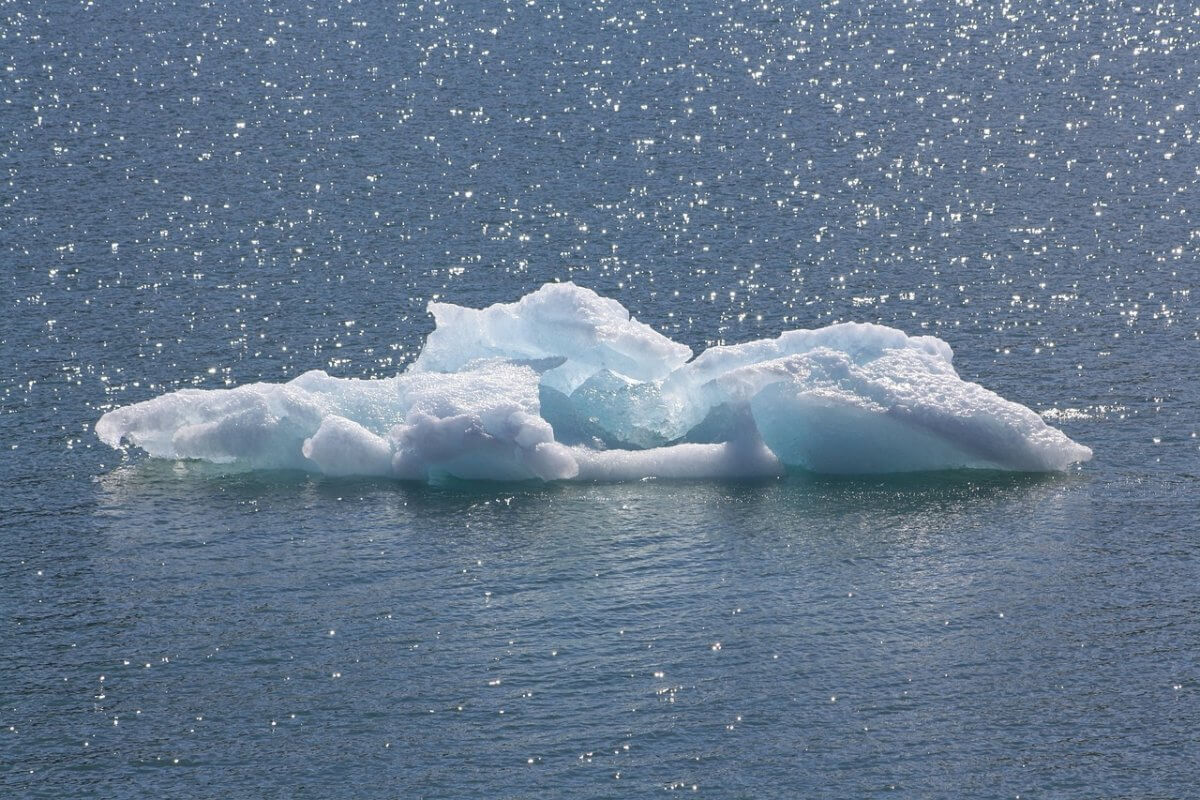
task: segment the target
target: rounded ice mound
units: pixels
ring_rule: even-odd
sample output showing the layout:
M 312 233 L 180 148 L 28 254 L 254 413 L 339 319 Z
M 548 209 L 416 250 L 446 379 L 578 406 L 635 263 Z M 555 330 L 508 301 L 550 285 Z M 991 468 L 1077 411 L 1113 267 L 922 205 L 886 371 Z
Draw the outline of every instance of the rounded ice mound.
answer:
M 692 361 L 690 350 L 631 318 L 621 304 L 571 284 L 551 284 L 515 302 L 476 310 L 444 303 L 429 304 L 438 325 L 417 360 L 400 376 L 378 380 L 340 379 L 315 370 L 284 384 L 257 383 L 229 390 L 184 390 L 111 411 L 98 420 L 96 432 L 109 445 L 133 444 L 157 458 L 196 459 L 261 468 L 297 468 L 330 475 L 360 475 L 431 481 L 447 478 L 509 480 L 629 480 L 647 477 L 702 478 L 777 475 L 787 467 L 822 473 L 863 474 L 971 468 L 1052 472 L 1092 458 L 1091 450 L 1071 440 L 1031 410 L 957 376 L 948 344 L 931 336 L 912 337 L 886 326 L 850 323 L 781 333 L 777 338 L 711 348 Z
M 545 285 L 514 303 L 500 303 L 478 310 L 448 303 L 430 302 L 427 307 L 437 324 L 409 371 L 457 372 L 476 360 L 498 358 L 517 361 L 557 362 L 542 375 L 542 383 L 567 395 L 602 368 L 637 381 L 660 381 L 692 357 L 691 350 L 632 318 L 620 303 L 568 282 Z

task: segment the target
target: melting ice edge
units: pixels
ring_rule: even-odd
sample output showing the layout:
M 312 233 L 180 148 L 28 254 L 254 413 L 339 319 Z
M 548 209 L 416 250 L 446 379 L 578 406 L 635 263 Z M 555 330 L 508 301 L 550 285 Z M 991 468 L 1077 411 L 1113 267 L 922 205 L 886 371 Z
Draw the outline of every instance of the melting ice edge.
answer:
M 548 284 L 518 301 L 478 310 L 436 301 L 428 304 L 437 324 L 417 359 L 403 373 L 388 379 L 345 379 L 312 370 L 287 383 L 256 383 L 226 390 L 185 389 L 105 413 L 95 427 L 100 439 L 116 448 L 127 442 L 160 459 L 195 459 L 258 469 L 299 469 L 335 476 L 387 476 L 399 479 L 612 480 L 770 476 L 794 468 L 818 473 L 861 474 L 972 468 L 1038 472 L 1059 471 L 1091 458 L 1093 452 L 1049 425 L 1035 412 L 957 376 L 948 343 L 876 324 L 844 323 L 731 346 L 711 347 L 693 359 L 691 350 L 632 318 L 622 304 L 570 283 Z

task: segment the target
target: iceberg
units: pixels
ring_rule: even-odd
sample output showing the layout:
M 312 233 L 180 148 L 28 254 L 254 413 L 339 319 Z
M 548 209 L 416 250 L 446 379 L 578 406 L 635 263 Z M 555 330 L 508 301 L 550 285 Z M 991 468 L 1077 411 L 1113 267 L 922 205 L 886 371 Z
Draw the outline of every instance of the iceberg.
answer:
M 416 360 L 400 375 L 384 379 L 344 379 L 313 370 L 287 383 L 256 383 L 226 390 L 185 389 L 110 411 L 95 424 L 98 438 L 115 448 L 131 445 L 161 459 L 194 459 L 259 469 L 299 469 L 332 476 L 379 476 L 407 480 L 631 480 L 647 478 L 731 478 L 781 475 L 790 469 L 825 474 L 872 474 L 957 469 L 983 469 L 1038 472 L 1062 471 L 1093 456 L 1090 449 L 1073 441 L 1030 409 L 958 376 L 948 343 L 875 324 L 851 323 L 781 333 L 777 338 L 709 348 L 699 356 L 632 317 L 621 304 L 571 283 L 549 284 L 515 302 L 474 309 L 436 301 L 428 305 L 437 325 Z

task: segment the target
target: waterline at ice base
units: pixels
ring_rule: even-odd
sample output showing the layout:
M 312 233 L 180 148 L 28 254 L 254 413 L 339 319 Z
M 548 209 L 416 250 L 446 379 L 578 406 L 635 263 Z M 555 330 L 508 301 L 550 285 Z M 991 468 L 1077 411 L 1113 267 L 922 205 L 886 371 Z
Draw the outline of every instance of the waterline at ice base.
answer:
M 546 285 L 516 302 L 475 309 L 435 301 L 428 306 L 437 323 L 418 358 L 401 374 L 387 379 L 343 379 L 314 370 L 286 383 L 255 383 L 227 390 L 182 390 L 105 413 L 95 427 L 100 439 L 114 447 L 132 445 L 159 459 L 195 459 L 253 469 L 299 469 L 332 476 L 383 476 L 406 480 L 632 480 L 644 478 L 730 478 L 780 475 L 790 470 L 830 474 L 875 474 L 957 469 L 1058 472 L 1091 458 L 1092 451 L 1049 425 L 1035 412 L 957 376 L 947 342 L 874 324 L 844 323 L 736 345 L 711 347 L 699 355 L 632 318 L 622 304 L 570 283 Z

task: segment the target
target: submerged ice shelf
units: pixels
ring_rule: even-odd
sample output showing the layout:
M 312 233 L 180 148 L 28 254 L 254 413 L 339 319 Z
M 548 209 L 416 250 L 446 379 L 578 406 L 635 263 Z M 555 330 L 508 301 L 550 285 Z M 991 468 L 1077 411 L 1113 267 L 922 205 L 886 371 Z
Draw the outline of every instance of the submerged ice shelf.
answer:
M 732 346 L 713 347 L 698 355 L 634 319 L 620 303 L 570 283 L 546 285 L 516 302 L 476 309 L 430 302 L 436 325 L 418 358 L 401 374 L 385 380 L 340 379 L 315 370 L 284 384 L 255 383 L 228 390 L 182 390 L 108 412 L 95 425 L 100 439 L 116 448 L 127 442 L 160 459 L 195 459 L 264 469 L 295 468 L 331 475 L 388 476 L 400 479 L 607 480 L 765 476 L 792 468 L 821 473 L 859 474 L 971 468 L 1042 472 L 1058 471 L 1091 458 L 1092 452 L 1049 425 L 1033 411 L 957 376 L 947 343 L 874 324 L 845 323 Z

